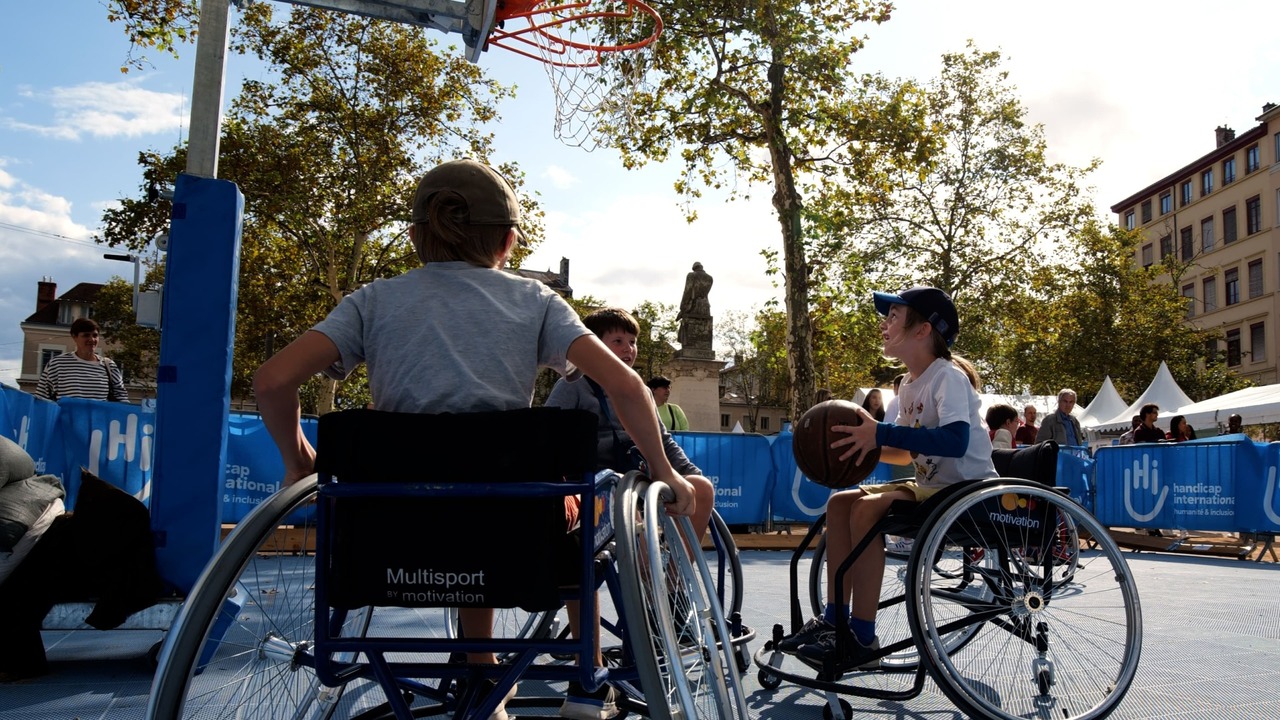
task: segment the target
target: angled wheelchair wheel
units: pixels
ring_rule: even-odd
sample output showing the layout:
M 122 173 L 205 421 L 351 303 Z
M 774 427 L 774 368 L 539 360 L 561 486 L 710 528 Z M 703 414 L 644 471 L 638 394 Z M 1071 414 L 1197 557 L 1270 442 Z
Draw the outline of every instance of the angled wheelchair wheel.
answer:
M 1134 679 L 1141 650 L 1142 620 L 1136 586 L 1121 553 L 1103 527 L 1084 508 L 1048 487 L 1024 481 L 1001 480 L 979 483 L 940 505 L 922 527 L 907 580 L 908 617 L 925 665 L 942 690 L 963 713 L 980 719 L 1049 718 L 1084 720 L 1105 717 L 1116 708 Z M 961 591 L 932 564 L 918 561 L 950 546 L 980 548 L 993 561 L 974 568 L 989 592 L 980 597 Z M 961 648 L 948 648 L 945 638 L 960 629 L 979 626 L 983 630 Z M 1090 536 L 1099 544 L 1094 550 L 1080 548 L 1079 537 Z
M 907 607 L 906 579 L 911 556 L 894 553 L 886 553 L 880 603 L 876 619 L 876 629 L 882 645 L 910 636 Z M 939 576 L 952 578 L 955 586 L 979 597 L 989 592 L 975 567 L 994 564 L 994 558 L 987 558 L 984 553 L 951 545 L 943 547 L 934 560 L 934 569 Z M 810 603 L 815 616 L 821 615 L 825 605 L 827 581 L 827 551 L 825 534 L 816 545 L 810 567 L 809 582 Z M 920 663 L 918 649 L 913 645 L 881 658 L 881 669 L 906 672 L 916 669 Z M 980 628 L 980 625 L 969 625 L 946 635 L 945 644 L 950 652 L 970 641 Z
M 664 508 L 660 493 L 667 489 L 660 484 L 652 484 L 632 473 L 619 485 L 614 510 L 626 640 L 635 659 L 650 717 L 656 720 L 726 720 L 747 718 L 746 707 L 730 643 L 717 643 L 717 637 L 727 637 L 728 630 L 719 604 L 706 589 L 715 586 L 700 552 L 691 559 L 682 534 Z M 690 532 L 687 519 L 682 518 L 685 534 Z
M 152 689 L 146 717 L 161 720 L 184 718 L 304 718 L 318 720 L 337 717 L 349 687 L 328 687 L 319 682 L 306 658 L 314 639 L 315 599 L 314 525 L 290 523 L 290 517 L 316 497 L 316 479 L 313 475 L 271 496 L 246 517 L 225 541 L 185 601 L 167 636 Z M 369 628 L 371 613 L 367 608 L 346 614 L 342 633 L 362 636 Z

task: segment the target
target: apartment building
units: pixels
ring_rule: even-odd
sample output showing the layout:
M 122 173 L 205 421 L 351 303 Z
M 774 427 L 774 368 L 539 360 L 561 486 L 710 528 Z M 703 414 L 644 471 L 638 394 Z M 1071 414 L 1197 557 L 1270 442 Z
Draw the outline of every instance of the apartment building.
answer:
M 1260 385 L 1280 382 L 1280 218 L 1280 106 L 1268 102 L 1256 119 L 1259 124 L 1239 134 L 1226 126 L 1215 129 L 1216 148 L 1111 207 L 1122 227 L 1140 230 L 1144 240 L 1136 251 L 1135 261 L 1147 267 L 1172 255 L 1182 269 L 1176 279 L 1168 273 L 1161 276 L 1165 282 L 1176 282 L 1181 295 L 1186 298 L 1186 321 L 1200 328 L 1218 330 L 1223 337 L 1206 350 L 1220 355 L 1235 373 Z

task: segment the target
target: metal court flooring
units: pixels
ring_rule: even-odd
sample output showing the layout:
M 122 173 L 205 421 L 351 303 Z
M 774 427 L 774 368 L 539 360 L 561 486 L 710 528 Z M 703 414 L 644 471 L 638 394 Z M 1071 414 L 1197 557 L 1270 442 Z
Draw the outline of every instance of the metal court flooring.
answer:
M 1280 717 L 1280 565 L 1219 558 L 1128 552 L 1124 553 L 1138 584 L 1144 622 L 1144 642 L 1137 676 L 1122 704 L 1110 717 L 1120 720 L 1170 719 L 1185 720 L 1250 720 Z M 152 672 L 146 652 L 163 635 L 156 631 L 82 631 L 45 632 L 52 673 L 42 678 L 0 686 L 0 720 L 132 720 L 143 718 Z M 760 634 L 749 646 L 753 653 L 762 645 L 773 623 L 789 623 L 788 551 L 742 551 L 745 594 L 743 620 Z M 749 706 L 755 717 L 806 720 L 822 718 L 823 694 L 786 684 L 771 692 L 760 687 L 754 666 L 743 677 Z M 900 703 L 847 696 L 857 718 L 882 718 L 886 720 L 959 720 L 963 717 L 929 679 L 921 696 Z M 519 710 L 512 717 L 532 717 L 536 711 Z

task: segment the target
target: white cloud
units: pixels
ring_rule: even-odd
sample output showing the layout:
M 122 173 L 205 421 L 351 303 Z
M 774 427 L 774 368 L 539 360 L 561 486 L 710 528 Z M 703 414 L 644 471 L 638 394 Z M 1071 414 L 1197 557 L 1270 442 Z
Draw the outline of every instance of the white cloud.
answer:
M 69 87 L 56 87 L 46 92 L 27 90 L 24 94 L 32 100 L 46 102 L 53 109 L 53 118 L 47 122 L 22 121 L 9 117 L 0 118 L 0 123 L 11 129 L 63 140 L 79 140 L 85 136 L 100 138 L 137 137 L 174 131 L 186 122 L 183 95 L 157 92 L 138 87 L 136 82 L 89 82 Z
M 556 189 L 568 189 L 578 184 L 578 179 L 570 170 L 558 165 L 549 165 L 543 173 L 542 177 L 547 179 Z

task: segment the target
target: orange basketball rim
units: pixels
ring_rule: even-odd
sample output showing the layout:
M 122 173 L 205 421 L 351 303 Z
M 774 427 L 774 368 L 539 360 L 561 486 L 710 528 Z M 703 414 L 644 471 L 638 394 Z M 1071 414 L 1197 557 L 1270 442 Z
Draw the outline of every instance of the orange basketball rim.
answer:
M 587 1 L 561 3 L 532 0 L 507 0 L 500 4 L 495 13 L 495 26 L 487 41 L 488 46 L 498 47 L 554 66 L 567 67 L 593 67 L 600 64 L 601 54 L 636 50 L 652 44 L 663 31 L 663 22 L 658 12 L 641 0 L 615 0 L 611 2 L 595 2 Z M 638 38 L 634 37 L 638 29 L 643 35 Z

